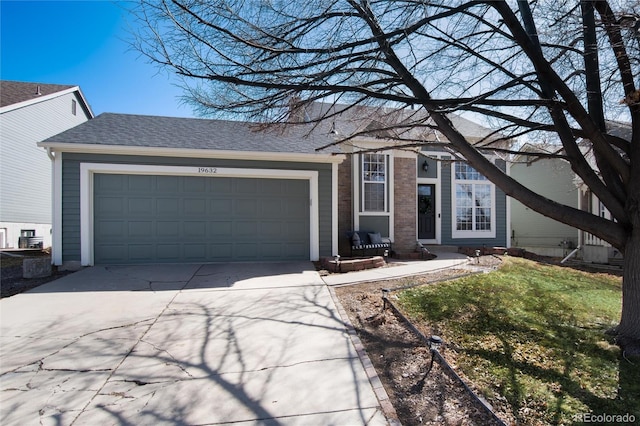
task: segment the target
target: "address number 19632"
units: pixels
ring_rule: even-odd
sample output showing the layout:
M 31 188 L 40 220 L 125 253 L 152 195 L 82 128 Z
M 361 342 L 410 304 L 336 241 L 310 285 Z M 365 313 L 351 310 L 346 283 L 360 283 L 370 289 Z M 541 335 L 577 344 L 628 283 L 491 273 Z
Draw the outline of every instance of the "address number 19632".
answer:
M 216 174 L 217 172 L 217 168 L 213 167 L 199 167 L 198 169 L 198 173 L 203 174 Z

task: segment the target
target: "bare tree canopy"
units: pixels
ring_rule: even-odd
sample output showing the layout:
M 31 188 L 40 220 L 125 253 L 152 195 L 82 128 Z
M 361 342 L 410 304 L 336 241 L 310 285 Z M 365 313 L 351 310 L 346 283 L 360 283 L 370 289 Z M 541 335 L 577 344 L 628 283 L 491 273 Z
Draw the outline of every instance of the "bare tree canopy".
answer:
M 620 334 L 640 340 L 640 109 L 640 2 L 627 0 L 558 2 L 546 1 L 309 0 L 302 2 L 274 0 L 141 0 L 135 12 L 145 25 L 135 40 L 135 47 L 152 61 L 183 77 L 187 96 L 201 114 L 237 114 L 244 119 L 266 122 L 285 122 L 291 102 L 303 104 L 318 100 L 419 111 L 410 126 L 434 126 L 447 138 L 451 148 L 505 192 L 537 212 L 593 234 L 611 243 L 626 255 L 622 320 L 618 330 Z M 512 179 L 484 157 L 480 149 L 506 137 L 558 143 L 557 155 L 569 161 L 573 170 L 612 213 L 613 221 L 548 200 Z M 449 118 L 451 113 L 481 115 L 497 132 L 491 139 L 468 141 Z M 622 125 L 629 129 L 624 135 L 611 130 Z

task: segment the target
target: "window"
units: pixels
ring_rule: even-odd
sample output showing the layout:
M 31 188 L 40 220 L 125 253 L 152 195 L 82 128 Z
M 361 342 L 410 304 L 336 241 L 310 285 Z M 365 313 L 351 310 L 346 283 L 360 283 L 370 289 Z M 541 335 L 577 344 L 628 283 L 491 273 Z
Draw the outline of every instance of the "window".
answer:
M 370 212 L 382 212 L 386 211 L 386 184 L 387 170 L 386 163 L 386 155 L 382 154 L 362 154 L 362 205 L 363 211 Z
M 77 113 L 77 102 L 74 100 L 72 100 L 71 107 L 72 114 L 75 116 Z
M 454 238 L 495 237 L 495 215 L 494 186 L 481 174 L 467 163 L 456 162 L 454 168 L 454 180 L 453 184 L 454 192 L 453 209 L 454 221 L 452 234 Z

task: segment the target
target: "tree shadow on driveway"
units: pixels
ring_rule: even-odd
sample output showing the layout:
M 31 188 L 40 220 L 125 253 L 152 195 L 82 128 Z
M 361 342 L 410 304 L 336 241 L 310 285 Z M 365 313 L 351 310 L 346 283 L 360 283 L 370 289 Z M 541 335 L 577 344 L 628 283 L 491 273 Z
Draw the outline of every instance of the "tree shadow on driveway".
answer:
M 57 419 L 63 424 L 201 424 L 255 421 L 267 424 L 300 423 L 385 424 L 377 401 L 325 285 L 292 285 L 289 276 L 265 288 L 252 277 L 237 281 L 245 284 L 226 288 L 206 287 L 195 272 L 180 291 L 114 291 L 113 297 L 120 300 L 124 313 L 93 322 L 89 311 L 80 309 L 85 319 L 48 315 L 49 322 L 20 336 L 15 330 L 7 338 L 14 348 L 27 340 L 41 339 L 41 347 L 2 370 L 3 423 L 32 422 Z M 156 297 L 146 312 L 131 313 L 136 303 Z M 98 303 L 108 295 L 103 292 L 88 292 Z M 28 298 L 48 297 L 42 291 Z

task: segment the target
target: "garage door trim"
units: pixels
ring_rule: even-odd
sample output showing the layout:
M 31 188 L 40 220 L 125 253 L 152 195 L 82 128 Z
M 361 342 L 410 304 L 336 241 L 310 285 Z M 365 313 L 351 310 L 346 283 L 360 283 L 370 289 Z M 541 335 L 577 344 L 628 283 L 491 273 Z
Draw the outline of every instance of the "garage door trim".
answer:
M 80 163 L 80 214 L 81 244 L 81 265 L 86 266 L 94 265 L 93 204 L 94 187 L 93 178 L 95 173 L 106 174 L 196 176 L 278 179 L 300 179 L 309 181 L 310 211 L 310 260 L 314 261 L 319 259 L 319 205 L 318 182 L 318 171 L 310 170 L 256 169 L 192 166 L 166 166 L 104 163 Z

